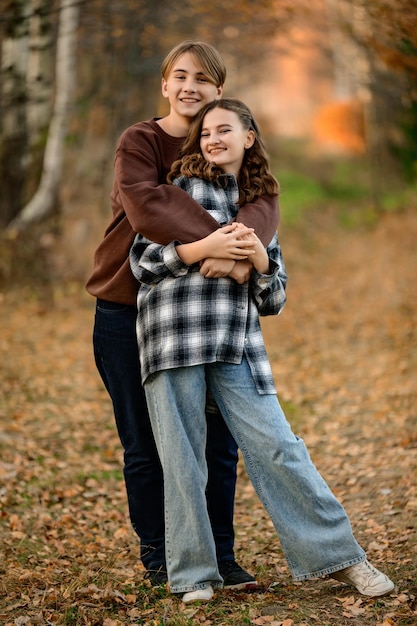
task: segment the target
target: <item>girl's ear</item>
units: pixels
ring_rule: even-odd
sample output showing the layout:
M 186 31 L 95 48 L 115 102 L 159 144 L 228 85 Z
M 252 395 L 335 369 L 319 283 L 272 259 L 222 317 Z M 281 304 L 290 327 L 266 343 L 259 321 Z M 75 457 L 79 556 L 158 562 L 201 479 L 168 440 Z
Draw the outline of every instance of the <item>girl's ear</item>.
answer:
M 251 148 L 255 142 L 255 133 L 253 130 L 249 130 L 247 136 L 244 147 L 247 149 Z

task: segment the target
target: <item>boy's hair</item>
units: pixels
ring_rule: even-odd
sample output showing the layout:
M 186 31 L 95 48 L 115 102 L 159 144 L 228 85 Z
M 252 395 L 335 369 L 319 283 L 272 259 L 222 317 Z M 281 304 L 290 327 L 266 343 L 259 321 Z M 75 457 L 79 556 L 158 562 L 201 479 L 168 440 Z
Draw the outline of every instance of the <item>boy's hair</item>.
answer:
M 175 63 L 180 56 L 188 52 L 194 55 L 201 66 L 204 72 L 212 81 L 216 87 L 222 87 L 226 79 L 226 67 L 219 53 L 214 47 L 207 43 L 199 41 L 186 40 L 174 47 L 166 56 L 161 65 L 161 75 L 166 81 L 169 76 Z
M 191 124 L 190 129 L 180 154 L 181 158 L 173 163 L 167 178 L 168 182 L 172 183 L 173 179 L 181 175 L 201 178 L 207 180 L 217 180 L 225 173 L 215 163 L 206 161 L 201 153 L 200 141 L 203 122 L 205 115 L 214 108 L 219 108 L 235 112 L 239 118 L 244 128 L 253 131 L 255 138 L 253 145 L 245 151 L 243 161 L 237 178 L 239 189 L 239 205 L 251 202 L 257 197 L 264 195 L 279 195 L 279 183 L 271 172 L 265 147 L 257 124 L 249 108 L 240 100 L 229 98 L 223 98 L 212 102 L 203 107 Z

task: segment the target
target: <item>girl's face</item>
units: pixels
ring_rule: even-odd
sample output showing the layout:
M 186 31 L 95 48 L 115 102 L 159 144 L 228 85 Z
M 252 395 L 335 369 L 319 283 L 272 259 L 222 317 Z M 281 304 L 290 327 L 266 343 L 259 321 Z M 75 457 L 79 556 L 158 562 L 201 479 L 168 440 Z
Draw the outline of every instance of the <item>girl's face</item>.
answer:
M 241 166 L 243 161 L 245 149 L 250 148 L 253 144 L 255 140 L 255 136 L 254 131 L 245 129 L 237 113 L 217 107 L 208 112 L 203 118 L 200 140 L 200 147 L 205 160 L 212 161 L 226 173 L 238 175 Z
M 191 52 L 186 52 L 180 56 L 174 64 L 167 79 L 162 78 L 162 95 L 169 100 L 172 115 L 191 120 L 194 118 L 203 106 L 212 101 L 221 98 L 223 87 L 218 87 L 213 83 L 211 78 L 205 74 L 196 57 Z

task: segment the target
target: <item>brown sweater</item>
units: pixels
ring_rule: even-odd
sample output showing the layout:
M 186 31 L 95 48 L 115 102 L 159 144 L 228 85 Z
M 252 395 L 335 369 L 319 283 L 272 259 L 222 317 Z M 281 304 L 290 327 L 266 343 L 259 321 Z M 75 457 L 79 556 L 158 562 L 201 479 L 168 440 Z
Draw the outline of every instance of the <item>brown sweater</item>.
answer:
M 218 228 L 218 223 L 197 203 L 185 192 L 177 187 L 166 184 L 166 177 L 174 160 L 178 159 L 180 147 L 185 139 L 169 136 L 153 119 L 130 126 L 121 136 L 116 149 L 114 182 L 111 198 L 113 217 L 95 254 L 93 271 L 86 285 L 87 290 L 91 295 L 110 301 L 135 306 L 138 284 L 130 270 L 129 251 L 137 232 L 152 240 L 163 245 L 175 240 L 187 243 L 203 238 Z M 276 197 L 264 197 L 240 208 L 237 219 L 255 230 L 266 246 L 271 241 L 278 224 L 278 203 Z

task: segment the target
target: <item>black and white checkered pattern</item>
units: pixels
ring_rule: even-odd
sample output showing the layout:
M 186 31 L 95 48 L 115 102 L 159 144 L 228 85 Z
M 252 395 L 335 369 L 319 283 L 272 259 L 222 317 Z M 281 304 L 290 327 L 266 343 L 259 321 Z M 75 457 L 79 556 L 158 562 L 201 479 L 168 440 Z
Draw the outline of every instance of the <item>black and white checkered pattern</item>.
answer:
M 248 361 L 259 394 L 272 394 L 276 392 L 271 369 L 260 328 L 259 315 L 275 315 L 280 313 L 286 301 L 285 289 L 287 277 L 280 247 L 276 235 L 267 249 L 270 260 L 270 274 L 262 275 L 254 271 L 249 282 L 241 286 L 231 278 L 206 278 L 199 273 L 199 263 L 189 266 L 183 263 L 176 252 L 176 246 L 181 242 L 173 242 L 166 246 L 153 243 L 138 234 L 131 249 L 130 260 L 133 273 L 139 282 L 137 331 L 143 383 L 152 372 L 174 368 L 215 362 L 240 363 L 244 353 Z M 220 224 L 226 224 L 235 217 L 238 209 L 237 205 L 238 191 L 236 178 L 232 175 L 225 175 L 222 179 L 225 187 L 196 178 L 179 177 L 175 182 L 211 213 Z

